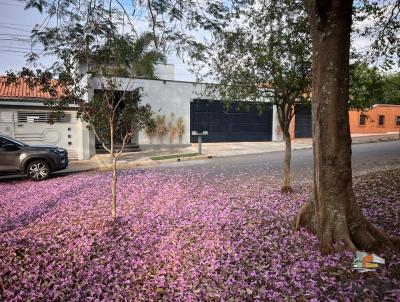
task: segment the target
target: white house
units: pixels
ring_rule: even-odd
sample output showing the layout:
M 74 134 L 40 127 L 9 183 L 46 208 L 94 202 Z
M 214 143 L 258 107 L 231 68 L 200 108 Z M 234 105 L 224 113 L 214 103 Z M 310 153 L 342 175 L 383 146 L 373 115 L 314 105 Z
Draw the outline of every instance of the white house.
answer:
M 142 131 L 131 141 L 142 149 L 155 149 L 176 147 L 178 144 L 189 145 L 197 139 L 190 134 L 195 130 L 206 130 L 210 133 L 203 141 L 208 142 L 255 141 L 267 141 L 280 139 L 277 124 L 276 111 L 267 105 L 261 115 L 258 107 L 263 105 L 248 102 L 244 109 L 236 103 L 229 109 L 225 108 L 222 102 L 212 101 L 217 98 L 207 94 L 206 84 L 180 81 L 175 81 L 173 65 L 164 65 L 157 68 L 158 80 L 130 78 L 115 78 L 122 91 L 142 87 L 142 104 L 150 104 L 155 113 L 169 117 L 172 112 L 177 120 L 180 116 L 183 120 L 185 129 L 181 143 L 176 137 L 171 144 L 167 138 L 161 143 L 157 137 L 151 140 Z M 67 149 L 72 159 L 88 159 L 96 153 L 95 137 L 87 128 L 83 122 L 76 118 L 76 111 L 73 107 L 67 112 L 64 118 L 51 125 L 47 123 L 48 115 L 48 108 L 42 103 L 52 97 L 35 89 L 31 89 L 24 84 L 7 86 L 3 77 L 0 82 L 0 133 L 8 135 L 27 143 L 43 143 L 54 144 Z M 80 72 L 87 72 L 82 84 L 90 88 L 86 96 L 89 102 L 96 89 L 102 89 L 101 79 L 91 77 L 89 67 L 80 65 Z
M 70 158 L 75 159 L 87 159 L 90 155 L 86 149 L 86 143 L 89 139 L 90 133 L 83 123 L 76 117 L 76 108 L 72 108 L 65 112 L 65 117 L 57 121 L 53 124 L 48 124 L 49 112 L 44 102 L 52 98 L 49 93 L 44 93 L 37 88 L 32 89 L 25 83 L 6 85 L 6 77 L 0 77 L 0 133 L 14 138 L 29 144 L 51 144 L 59 146 L 68 150 Z

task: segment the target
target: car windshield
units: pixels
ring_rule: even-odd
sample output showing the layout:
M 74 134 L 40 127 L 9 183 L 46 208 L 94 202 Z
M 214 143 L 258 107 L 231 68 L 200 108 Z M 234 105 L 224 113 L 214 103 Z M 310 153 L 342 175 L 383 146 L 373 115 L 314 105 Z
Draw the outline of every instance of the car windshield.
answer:
M 20 146 L 28 146 L 28 145 L 14 139 L 9 137 L 3 137 L 3 139 L 7 140 Z

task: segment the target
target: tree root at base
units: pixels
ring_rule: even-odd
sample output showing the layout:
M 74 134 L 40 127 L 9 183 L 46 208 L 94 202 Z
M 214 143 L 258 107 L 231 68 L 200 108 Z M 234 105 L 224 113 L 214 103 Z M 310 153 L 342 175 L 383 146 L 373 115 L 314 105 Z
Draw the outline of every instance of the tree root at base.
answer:
M 290 186 L 284 185 L 283 185 L 281 189 L 281 192 L 284 193 L 292 193 L 293 191 L 292 187 L 289 185 Z
M 384 248 L 389 248 L 393 250 L 400 251 L 400 238 L 390 236 L 375 226 L 364 217 L 360 211 L 356 211 L 350 215 L 342 215 L 343 219 L 327 219 L 328 222 L 321 226 L 317 226 L 317 221 L 313 202 L 307 202 L 299 211 L 294 220 L 294 228 L 296 231 L 303 227 L 311 233 L 317 236 L 319 240 L 321 253 L 328 254 L 344 249 L 354 251 L 358 250 L 373 251 L 378 251 Z

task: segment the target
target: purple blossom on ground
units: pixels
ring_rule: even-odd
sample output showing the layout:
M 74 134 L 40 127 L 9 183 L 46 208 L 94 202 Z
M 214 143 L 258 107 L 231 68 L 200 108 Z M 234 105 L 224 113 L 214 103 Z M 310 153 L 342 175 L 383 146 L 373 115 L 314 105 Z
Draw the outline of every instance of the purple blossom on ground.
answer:
M 295 194 L 280 194 L 278 180 L 253 178 L 248 174 L 238 175 L 235 179 L 213 174 L 195 173 L 184 170 L 170 172 L 154 171 L 125 170 L 120 172 L 118 187 L 118 219 L 114 224 L 110 218 L 110 173 L 85 173 L 56 178 L 43 182 L 20 181 L 0 184 L 0 300 L 13 301 L 228 301 L 366 301 L 400 301 L 400 256 L 388 251 L 382 255 L 387 261 L 386 265 L 375 273 L 362 274 L 351 271 L 350 266 L 354 256 L 350 253 L 321 256 L 316 237 L 304 231 L 292 232 L 292 221 L 299 208 L 310 196 L 310 184 L 296 189 Z M 391 234 L 399 233 L 400 191 L 395 179 L 392 185 L 385 188 L 387 194 L 380 194 L 384 184 L 370 190 L 371 184 L 361 181 L 355 185 L 362 189 L 357 191 L 366 215 L 376 224 Z

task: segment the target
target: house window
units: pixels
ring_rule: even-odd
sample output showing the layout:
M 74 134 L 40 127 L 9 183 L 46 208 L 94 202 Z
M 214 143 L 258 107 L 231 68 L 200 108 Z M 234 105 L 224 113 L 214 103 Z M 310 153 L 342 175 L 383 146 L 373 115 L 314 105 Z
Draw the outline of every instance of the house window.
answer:
M 400 126 L 400 116 L 397 116 L 396 119 L 396 126 Z
M 383 115 L 379 115 L 378 121 L 378 125 L 381 126 L 385 125 L 384 124 L 384 120 L 385 116 Z
M 366 115 L 362 114 L 360 115 L 359 124 L 360 126 L 364 126 L 366 122 Z
M 48 113 L 46 112 L 24 112 L 18 111 L 17 115 L 17 119 L 18 123 L 47 123 L 48 121 Z
M 18 123 L 48 123 L 49 121 L 49 113 L 47 112 L 37 112 L 39 111 L 29 112 L 19 111 L 17 114 L 17 119 Z M 72 115 L 69 113 L 65 113 L 64 115 L 60 117 L 54 118 L 54 122 L 59 123 L 71 123 Z

